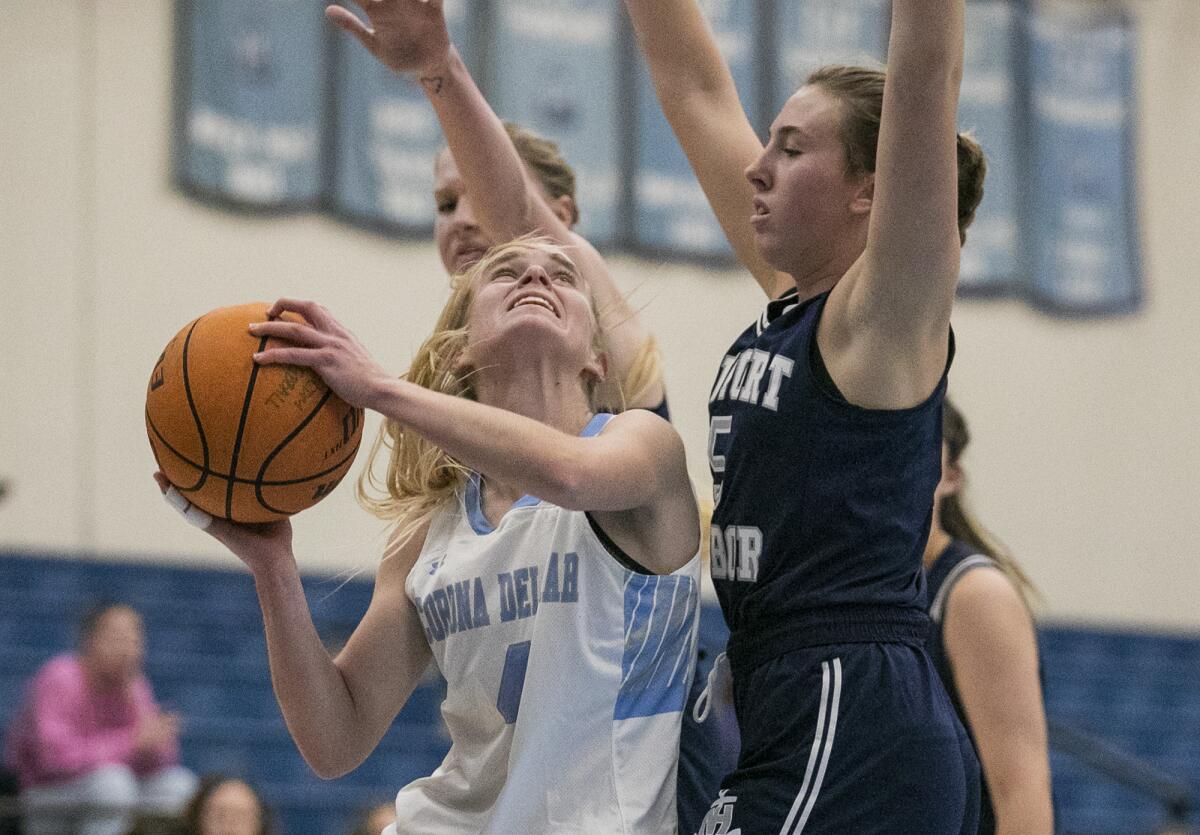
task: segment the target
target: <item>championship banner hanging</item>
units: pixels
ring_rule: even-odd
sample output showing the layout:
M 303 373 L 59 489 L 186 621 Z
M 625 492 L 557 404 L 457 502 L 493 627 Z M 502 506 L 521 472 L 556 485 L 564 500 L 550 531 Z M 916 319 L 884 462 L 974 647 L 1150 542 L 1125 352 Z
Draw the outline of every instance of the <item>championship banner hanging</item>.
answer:
M 175 176 L 183 188 L 203 196 L 248 207 L 274 209 L 312 206 L 318 202 L 322 188 L 321 136 L 323 113 L 325 22 L 323 18 L 324 3 L 313 0 L 208 0 L 176 3 L 180 38 Z
M 637 112 L 633 245 L 640 252 L 658 256 L 730 260 L 732 252 L 700 186 L 661 109 L 644 62 L 639 56 L 637 60 Z M 757 0 L 699 0 L 702 8 L 734 77 L 742 102 L 751 107 L 759 100 L 758 53 L 756 46 L 756 22 Z
M 433 161 L 445 142 L 431 105 L 415 79 L 399 76 L 383 65 L 346 32 L 333 33 L 335 77 L 332 111 L 334 123 L 331 166 L 330 203 L 334 211 L 349 220 L 373 227 L 411 233 L 430 233 L 434 218 Z M 443 8 L 452 39 L 469 66 L 468 11 L 478 0 L 445 0 Z
M 574 168 L 581 217 L 578 231 L 595 245 L 614 243 L 617 233 L 617 211 L 621 192 L 620 99 L 618 88 L 620 50 L 617 35 L 619 5 L 607 0 L 506 0 L 495 5 L 496 24 L 492 34 L 489 97 L 497 114 L 556 142 L 568 163 Z
M 1013 0 L 971 0 L 966 4 L 964 70 L 959 103 L 958 124 L 982 145 L 988 162 L 983 201 L 967 234 L 967 242 L 963 250 L 959 286 L 961 292 L 990 295 L 1021 290 L 1024 271 L 1019 244 L 1019 222 L 1023 192 L 1022 173 L 1027 169 L 1022 160 L 1023 97 L 1018 68 L 1021 17 Z
M 1030 26 L 1030 64 L 1033 143 L 1033 211 L 1030 233 L 1034 259 L 1030 292 L 1036 305 L 1058 312 L 1084 314 L 1123 312 L 1137 308 L 1141 298 L 1136 189 L 1134 62 L 1135 32 L 1126 13 L 1118 8 L 1059 3 L 1037 8 Z

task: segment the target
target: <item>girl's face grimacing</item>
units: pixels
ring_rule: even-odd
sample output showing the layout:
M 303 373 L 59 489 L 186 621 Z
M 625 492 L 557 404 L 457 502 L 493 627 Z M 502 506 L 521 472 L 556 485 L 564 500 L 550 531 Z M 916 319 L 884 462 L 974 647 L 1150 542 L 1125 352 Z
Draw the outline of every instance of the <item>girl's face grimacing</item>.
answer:
M 573 262 L 556 248 L 514 247 L 498 257 L 478 279 L 468 318 L 468 351 L 477 367 L 486 363 L 489 354 L 509 353 L 514 350 L 548 352 L 582 368 L 591 368 L 601 362 L 595 351 L 596 319 L 589 288 Z M 602 376 L 603 368 L 595 368 L 595 374 Z

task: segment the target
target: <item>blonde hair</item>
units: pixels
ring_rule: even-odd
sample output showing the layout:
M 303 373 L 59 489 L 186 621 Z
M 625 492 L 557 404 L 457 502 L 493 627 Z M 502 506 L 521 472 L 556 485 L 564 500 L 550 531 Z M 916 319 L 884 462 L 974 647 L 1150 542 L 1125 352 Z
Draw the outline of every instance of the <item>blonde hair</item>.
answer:
M 392 541 L 395 547 L 407 541 L 441 506 L 461 493 L 471 472 L 441 448 L 394 420 L 385 420 L 372 446 L 366 467 L 358 479 L 357 494 L 360 505 L 378 517 L 395 523 Z M 491 248 L 482 259 L 451 279 L 451 294 L 432 333 L 418 349 L 409 368 L 401 378 L 435 392 L 476 400 L 471 371 L 463 361 L 468 342 L 468 321 L 477 286 L 497 260 L 513 250 L 544 250 L 566 254 L 562 248 L 546 238 L 530 235 Z M 584 386 L 590 404 L 596 409 L 599 381 L 589 380 Z M 593 302 L 593 349 L 602 350 L 603 344 Z M 386 474 L 381 481 L 375 466 L 386 455 L 388 460 Z

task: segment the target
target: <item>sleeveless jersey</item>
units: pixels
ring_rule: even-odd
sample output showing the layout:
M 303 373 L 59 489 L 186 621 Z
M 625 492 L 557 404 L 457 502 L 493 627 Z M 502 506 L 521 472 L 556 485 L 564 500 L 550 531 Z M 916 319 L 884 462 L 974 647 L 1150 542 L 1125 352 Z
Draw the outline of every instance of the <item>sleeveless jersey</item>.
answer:
M 676 773 L 681 714 L 693 673 L 698 610 L 699 555 L 671 575 L 642 574 L 583 512 L 566 510 L 527 496 L 513 505 L 494 530 L 482 512 L 478 479 L 473 479 L 462 497 L 437 513 L 423 548 L 406 581 L 407 593 L 419 613 L 435 662 L 448 683 L 442 713 L 453 745 L 437 771 L 402 788 L 396 800 L 398 820 L 384 835 L 426 833 L 430 835 L 576 833 L 672 833 L 676 831 Z M 583 433 L 597 434 L 611 415 L 598 415 Z
M 731 633 L 728 653 L 735 673 L 797 648 L 833 643 L 900 641 L 920 647 L 928 631 L 921 557 L 930 522 L 934 488 L 939 480 L 942 412 L 946 375 L 926 401 L 910 410 L 869 410 L 852 405 L 839 395 L 816 350 L 816 332 L 828 292 L 799 303 L 794 293 L 770 303 L 761 318 L 735 341 L 723 361 L 711 392 L 709 446 L 715 506 L 710 534 L 712 575 Z
M 944 618 L 950 593 L 964 574 L 976 568 L 984 567 L 999 568 L 994 561 L 963 542 L 954 540 L 941 553 L 927 571 L 929 587 L 931 627 L 927 651 L 936 668 L 959 718 L 970 736 L 973 745 L 975 744 L 945 647 L 944 636 Z M 994 812 L 986 780 L 981 773 L 979 835 L 990 835 L 995 832 Z

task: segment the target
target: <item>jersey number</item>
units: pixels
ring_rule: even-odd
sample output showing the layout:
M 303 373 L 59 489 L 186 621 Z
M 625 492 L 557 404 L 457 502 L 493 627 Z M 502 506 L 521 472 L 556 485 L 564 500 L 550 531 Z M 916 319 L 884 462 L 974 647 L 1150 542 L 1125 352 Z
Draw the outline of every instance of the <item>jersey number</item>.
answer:
M 509 645 L 507 651 L 497 698 L 497 708 L 507 724 L 513 724 L 517 719 L 529 657 L 531 642 L 525 641 Z
M 719 504 L 721 496 L 722 479 L 721 477 L 725 470 L 726 456 L 717 453 L 718 444 L 724 446 L 721 436 L 730 434 L 732 429 L 732 415 L 715 416 L 710 419 L 710 427 L 708 445 L 710 468 L 714 479 L 713 494 L 714 505 Z

